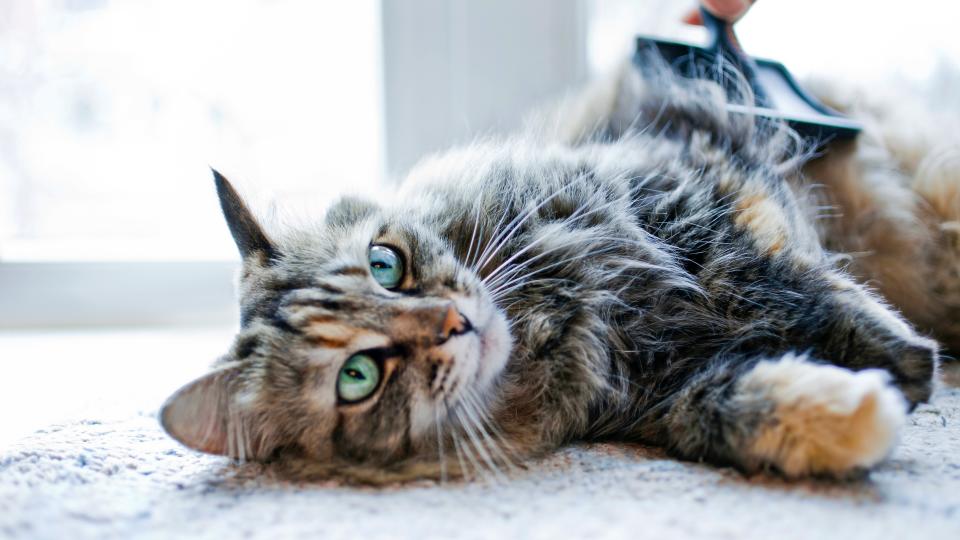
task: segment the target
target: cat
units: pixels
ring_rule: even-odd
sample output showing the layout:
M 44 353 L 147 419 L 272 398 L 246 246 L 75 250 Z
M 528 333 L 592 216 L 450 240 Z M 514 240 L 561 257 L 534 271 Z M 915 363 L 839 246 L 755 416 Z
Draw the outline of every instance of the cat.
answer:
M 643 73 L 628 66 L 510 138 L 477 143 L 425 159 L 383 203 L 343 197 L 313 227 L 267 232 L 226 178 L 213 172 L 222 210 L 243 260 L 239 283 L 241 327 L 232 346 L 207 374 L 178 390 L 161 409 L 161 424 L 172 437 L 195 450 L 247 460 L 268 460 L 299 478 L 334 475 L 360 482 L 495 475 L 574 440 L 623 440 L 661 446 L 676 457 L 797 478 L 811 476 L 846 477 L 877 465 L 889 454 L 910 409 L 930 398 L 941 349 L 960 351 L 960 165 L 924 151 L 901 152 L 882 128 L 883 112 L 847 108 L 867 124 L 857 141 L 835 143 L 820 152 L 780 123 L 727 112 L 724 92 L 711 82 L 676 78 L 664 70 Z

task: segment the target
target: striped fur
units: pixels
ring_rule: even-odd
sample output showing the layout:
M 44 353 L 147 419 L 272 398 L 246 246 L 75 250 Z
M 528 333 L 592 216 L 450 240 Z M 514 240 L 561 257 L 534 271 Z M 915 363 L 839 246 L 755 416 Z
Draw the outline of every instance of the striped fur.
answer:
M 367 483 L 414 477 L 499 474 L 514 464 L 573 440 L 612 438 L 662 445 L 679 457 L 732 465 L 747 471 L 770 469 L 792 476 L 815 474 L 844 475 L 877 462 L 886 454 L 907 409 L 929 398 L 939 348 L 859 280 L 869 276 L 842 269 L 834 249 L 844 241 L 829 236 L 813 219 L 808 148 L 783 126 L 727 114 L 718 87 L 625 70 L 617 79 L 587 92 L 514 138 L 482 142 L 424 160 L 384 205 L 350 198 L 339 201 L 315 227 L 265 234 L 224 178 L 217 177 L 224 209 L 244 259 L 240 287 L 242 327 L 233 347 L 212 372 L 172 396 L 162 421 L 173 436 L 199 450 L 258 459 L 277 459 L 291 473 L 307 477 L 341 474 Z M 338 404 L 332 384 L 339 367 L 352 352 L 373 349 L 383 356 L 385 380 L 372 398 L 359 404 Z M 367 273 L 366 252 L 371 242 L 389 244 L 402 252 L 408 268 L 398 292 L 382 290 Z M 439 342 L 435 335 L 452 307 L 475 324 L 471 331 Z

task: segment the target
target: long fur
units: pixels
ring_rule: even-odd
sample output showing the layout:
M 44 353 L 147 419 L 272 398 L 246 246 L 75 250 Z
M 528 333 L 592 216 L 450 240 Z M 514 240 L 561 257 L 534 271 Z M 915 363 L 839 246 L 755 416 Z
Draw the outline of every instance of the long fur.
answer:
M 883 116 L 868 117 L 868 131 L 855 143 L 830 147 L 822 156 L 782 124 L 727 112 L 728 95 L 711 82 L 679 80 L 654 64 L 644 75 L 631 67 L 535 120 L 512 139 L 483 141 L 420 162 L 386 205 L 344 198 L 314 227 L 267 235 L 251 228 L 246 214 L 237 241 L 245 260 L 240 286 L 243 327 L 223 365 L 234 371 L 226 390 L 254 445 L 240 445 L 257 459 L 278 458 L 298 476 L 342 474 L 368 483 L 408 477 L 494 474 L 572 440 L 610 438 L 660 444 L 679 457 L 736 466 L 748 472 L 768 468 L 792 476 L 823 474 L 841 476 L 876 463 L 888 453 L 908 408 L 929 399 L 939 349 L 927 332 L 955 351 L 960 337 L 957 223 L 960 176 L 950 150 L 914 148 L 913 158 L 882 130 Z M 361 347 L 387 351 L 382 388 L 362 406 L 338 404 L 331 383 L 344 358 Z M 372 242 L 398 246 L 409 267 L 400 291 L 383 291 L 366 274 L 366 249 Z M 230 445 L 211 449 L 210 438 L 189 440 L 190 404 L 204 403 L 193 390 L 212 386 L 210 379 L 171 397 L 167 430 L 192 447 L 231 455 Z M 436 314 L 451 303 L 469 319 L 485 322 L 468 336 L 431 342 Z

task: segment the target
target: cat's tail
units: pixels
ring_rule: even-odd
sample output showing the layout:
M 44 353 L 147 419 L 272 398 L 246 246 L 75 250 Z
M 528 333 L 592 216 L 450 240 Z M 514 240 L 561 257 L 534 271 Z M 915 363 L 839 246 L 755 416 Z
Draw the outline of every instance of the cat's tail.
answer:
M 944 379 L 960 385 L 960 198 L 960 134 L 955 127 L 960 119 L 960 102 L 955 98 L 960 88 L 960 66 L 944 64 L 925 82 L 897 80 L 866 86 L 812 80 L 811 89 L 832 106 L 860 120 L 866 128 L 855 143 L 816 160 L 808 171 L 813 180 L 823 185 L 832 205 L 841 209 L 841 216 L 823 223 L 826 244 L 837 243 L 835 250 L 863 254 L 854 258 L 850 268 L 860 279 L 874 282 L 882 294 L 920 328 L 932 334 L 944 347 Z

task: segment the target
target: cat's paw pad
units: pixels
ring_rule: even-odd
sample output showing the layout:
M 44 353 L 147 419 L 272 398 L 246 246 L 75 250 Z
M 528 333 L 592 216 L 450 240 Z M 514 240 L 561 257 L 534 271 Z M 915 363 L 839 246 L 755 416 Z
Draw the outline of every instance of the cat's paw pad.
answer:
M 813 364 L 791 356 L 777 362 L 762 362 L 743 377 L 738 391 L 755 397 L 760 396 L 772 406 L 771 414 L 759 424 L 748 451 L 751 459 L 759 464 L 775 467 L 788 476 L 823 475 L 844 476 L 854 471 L 871 467 L 888 455 L 906 418 L 906 403 L 901 393 L 888 384 L 889 374 L 880 370 L 866 370 L 857 372 L 834 366 Z

